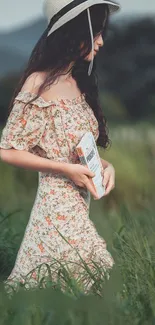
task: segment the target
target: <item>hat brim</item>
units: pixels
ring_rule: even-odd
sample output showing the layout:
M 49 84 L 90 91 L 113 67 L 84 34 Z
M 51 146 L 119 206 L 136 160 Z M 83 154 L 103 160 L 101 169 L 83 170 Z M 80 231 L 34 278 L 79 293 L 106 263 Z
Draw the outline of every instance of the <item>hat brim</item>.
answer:
M 109 8 L 109 10 L 110 14 L 111 14 L 119 10 L 122 7 L 117 3 L 112 1 L 100 0 L 88 0 L 78 5 L 69 11 L 60 18 L 59 19 L 52 27 L 50 31 L 49 31 L 47 36 L 48 36 L 63 25 L 77 16 L 82 12 L 92 6 L 98 4 L 108 4 Z

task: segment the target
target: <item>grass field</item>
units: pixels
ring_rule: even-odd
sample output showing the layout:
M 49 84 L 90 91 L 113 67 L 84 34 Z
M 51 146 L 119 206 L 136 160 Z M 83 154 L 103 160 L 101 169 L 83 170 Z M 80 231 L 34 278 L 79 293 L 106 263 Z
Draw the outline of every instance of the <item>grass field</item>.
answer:
M 116 170 L 116 187 L 108 196 L 98 201 L 91 200 L 90 217 L 95 224 L 100 235 L 104 237 L 107 242 L 108 249 L 114 257 L 115 265 L 109 280 L 105 282 L 101 298 L 96 295 L 84 296 L 75 283 L 68 279 L 68 291 L 64 295 L 59 289 L 55 290 L 51 288 L 32 292 L 27 292 L 22 289 L 10 300 L 5 293 L 2 280 L 0 294 L 0 312 L 1 316 L 0 325 L 6 324 L 35 325 L 47 324 L 58 325 L 72 325 L 76 324 L 91 325 L 113 325 L 117 324 L 148 325 L 155 325 L 155 238 L 154 234 L 155 226 L 155 205 L 154 196 L 155 184 L 154 180 L 155 170 L 155 133 L 153 127 L 145 125 L 138 125 L 114 127 L 111 130 L 112 147 L 106 152 L 99 150 L 101 156 L 113 163 Z M 1 181 L 0 192 L 0 230 L 0 270 L 1 280 L 5 279 L 12 269 L 15 258 L 21 242 L 35 196 L 37 187 L 37 173 L 32 172 L 9 166 L 1 162 L 0 167 L 0 177 Z

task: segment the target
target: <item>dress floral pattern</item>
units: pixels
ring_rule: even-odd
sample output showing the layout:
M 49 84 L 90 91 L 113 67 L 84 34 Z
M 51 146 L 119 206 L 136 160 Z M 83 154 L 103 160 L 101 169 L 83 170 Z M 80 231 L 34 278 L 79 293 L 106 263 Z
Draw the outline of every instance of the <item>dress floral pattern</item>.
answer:
M 90 197 L 90 193 L 86 188 L 82 188 L 76 185 L 73 181 L 62 175 L 50 172 L 38 172 L 38 188 L 35 200 L 20 248 L 18 252 L 14 267 L 6 282 L 12 284 L 18 281 L 23 283 L 26 275 L 30 274 L 29 280 L 34 282 L 38 280 L 36 271 L 32 271 L 43 262 L 51 266 L 51 274 L 57 274 L 56 269 L 56 264 L 64 263 L 65 266 L 69 268 L 71 274 L 76 278 L 81 274 L 82 280 L 82 274 L 81 258 L 93 269 L 92 260 L 102 265 L 104 269 L 111 269 L 114 263 L 113 258 L 106 248 L 106 243 L 102 237 L 98 234 L 94 225 L 89 217 Z M 49 159 L 66 163 L 80 163 L 75 148 L 86 131 L 92 131 L 96 141 L 99 135 L 98 123 L 91 108 L 85 100 L 85 94 L 82 94 L 78 97 L 74 99 L 57 99 L 53 101 L 46 101 L 41 97 L 36 99 L 34 94 L 27 91 L 22 91 L 16 96 L 13 107 L 1 135 L 0 148 L 8 149 L 13 148 L 19 150 L 25 150 L 42 157 Z M 34 99 L 31 104 L 26 105 L 31 99 Z M 46 270 L 42 267 L 42 275 Z

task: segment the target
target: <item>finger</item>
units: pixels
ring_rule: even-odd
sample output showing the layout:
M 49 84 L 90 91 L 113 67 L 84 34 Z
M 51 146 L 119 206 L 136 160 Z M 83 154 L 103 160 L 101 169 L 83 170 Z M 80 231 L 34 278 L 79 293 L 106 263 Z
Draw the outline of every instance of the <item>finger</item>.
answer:
M 93 196 L 94 198 L 98 199 L 98 196 L 96 190 L 95 191 L 94 187 L 89 179 L 87 179 L 86 181 L 85 179 L 85 184 L 87 188 Z
M 96 191 L 93 186 L 89 183 L 87 183 L 87 188 L 95 199 L 98 199 L 98 196 Z
M 91 177 L 91 178 L 95 176 L 95 173 L 91 171 L 88 167 L 85 167 L 85 168 L 84 172 L 86 176 Z
M 104 196 L 108 195 L 111 191 L 113 188 L 114 190 L 115 185 L 114 187 L 114 184 L 112 180 L 108 182 L 110 183 L 107 184 L 107 188 L 106 188 Z
M 101 174 L 103 178 L 104 175 L 104 169 L 101 169 Z
M 103 186 L 107 187 L 107 186 L 109 182 L 110 178 L 109 174 L 104 174 L 103 179 Z
M 92 178 L 96 175 L 94 174 L 96 173 L 89 171 L 89 173 L 87 173 L 87 176 L 91 178 Z

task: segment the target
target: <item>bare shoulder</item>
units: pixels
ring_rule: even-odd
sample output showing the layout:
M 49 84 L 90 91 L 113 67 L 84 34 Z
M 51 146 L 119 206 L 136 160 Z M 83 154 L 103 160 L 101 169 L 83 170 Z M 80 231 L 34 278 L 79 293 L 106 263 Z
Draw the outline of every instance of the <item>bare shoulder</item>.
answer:
M 34 72 L 26 79 L 21 89 L 21 91 L 24 91 L 29 92 L 33 94 L 37 94 L 40 86 L 43 84 L 47 76 L 47 73 L 45 72 Z M 52 98 L 55 93 L 54 91 L 55 87 L 52 85 L 51 85 L 47 87 L 42 91 L 41 96 L 45 101 L 52 99 Z
M 28 77 L 24 83 L 22 88 L 21 91 L 27 91 L 33 93 L 37 93 L 38 90 L 42 83 L 44 82 L 45 78 L 45 73 L 43 72 L 35 72 L 33 73 Z
M 67 82 L 62 78 L 63 79 L 59 78 L 53 83 L 49 83 L 49 86 L 48 83 L 42 92 L 41 91 L 41 96 L 45 101 L 54 100 L 58 98 L 69 98 L 71 99 L 77 97 L 79 94 L 79 90 L 77 86 L 76 82 L 73 78 L 72 82 Z M 40 86 L 43 84 L 47 76 L 47 72 L 34 72 L 28 77 L 24 83 L 22 88 L 21 91 L 25 91 L 37 94 Z

